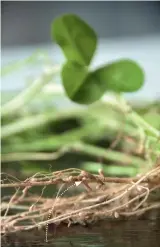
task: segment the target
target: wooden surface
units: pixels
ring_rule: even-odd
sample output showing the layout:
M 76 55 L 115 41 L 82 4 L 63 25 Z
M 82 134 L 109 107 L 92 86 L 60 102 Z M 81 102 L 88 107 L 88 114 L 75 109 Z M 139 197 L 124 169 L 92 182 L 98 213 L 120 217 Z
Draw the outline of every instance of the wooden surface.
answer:
M 36 230 L 33 232 L 28 232 L 17 234 L 13 234 L 9 236 L 2 237 L 2 247 L 8 247 L 10 246 L 23 247 L 43 246 L 52 247 L 100 247 L 159 247 L 160 239 L 160 217 L 155 220 L 133 220 L 121 221 L 117 220 L 113 221 L 104 221 L 91 226 L 84 227 L 82 226 L 72 226 L 68 228 L 66 225 L 62 225 L 55 228 L 55 227 L 51 226 L 49 230 L 48 243 L 45 242 L 45 229 L 40 231 Z

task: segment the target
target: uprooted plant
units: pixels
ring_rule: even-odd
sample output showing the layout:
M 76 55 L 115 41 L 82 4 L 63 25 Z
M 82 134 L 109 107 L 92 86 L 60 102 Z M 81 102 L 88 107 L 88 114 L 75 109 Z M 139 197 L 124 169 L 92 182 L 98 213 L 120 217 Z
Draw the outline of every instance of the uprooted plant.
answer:
M 115 104 L 125 113 L 126 113 L 130 120 L 140 128 L 143 135 L 148 137 L 153 136 L 158 139 L 159 137 L 159 131 L 153 128 L 148 124 L 135 112 L 131 109 L 122 96 L 122 93 L 127 92 L 134 92 L 138 90 L 143 86 L 144 80 L 144 73 L 140 66 L 135 61 L 128 59 L 122 59 L 105 65 L 93 71 L 89 71 L 89 66 L 96 50 L 97 42 L 97 38 L 96 34 L 92 28 L 77 16 L 73 15 L 65 15 L 58 18 L 52 23 L 52 36 L 61 48 L 67 60 L 63 67 L 61 72 L 63 85 L 67 96 L 73 101 L 80 104 L 91 104 L 101 99 L 106 92 L 114 92 L 116 95 L 116 102 L 110 101 L 111 105 Z
M 92 126 L 84 126 L 84 132 L 76 130 L 65 136 L 59 137 L 60 142 L 54 143 L 55 137 L 48 139 L 50 146 L 43 146 L 45 140 L 16 145 L 14 142 L 13 149 L 21 153 L 5 154 L 2 155 L 2 161 L 6 162 L 29 159 L 42 160 L 56 159 L 69 150 L 75 149 L 78 152 L 83 152 L 97 157 L 101 156 L 114 162 L 124 163 L 126 165 L 132 164 L 133 166 L 138 163 L 145 165 L 144 173 L 130 178 L 126 177 L 107 176 L 100 170 L 98 175 L 77 169 L 70 169 L 49 173 L 37 173 L 23 181 L 16 180 L 12 177 L 12 182 L 8 184 L 3 182 L 0 188 L 16 188 L 15 194 L 10 197 L 3 197 L 1 209 L 3 215 L 1 219 L 2 233 L 13 232 L 44 227 L 48 230 L 48 224 L 54 223 L 56 225 L 63 222 L 69 225 L 77 223 L 82 224 L 92 223 L 110 217 L 116 218 L 134 216 L 140 215 L 149 210 L 160 207 L 159 198 L 153 196 L 159 192 L 160 186 L 160 166 L 159 161 L 160 149 L 159 138 L 160 134 L 158 130 L 147 122 L 131 108 L 124 98 L 122 94 L 128 92 L 134 92 L 140 89 L 144 82 L 144 72 L 136 62 L 129 59 L 123 59 L 110 63 L 92 71 L 88 68 L 91 62 L 97 46 L 97 38 L 96 34 L 92 28 L 77 16 L 73 15 L 63 15 L 55 20 L 52 25 L 52 37 L 61 48 L 67 60 L 62 68 L 61 75 L 64 89 L 70 100 L 76 103 L 86 105 L 93 104 L 93 107 L 89 106 L 86 114 L 94 114 L 95 109 L 94 102 L 98 101 L 103 102 L 106 108 L 114 107 L 125 116 L 125 121 L 135 127 L 138 134 L 138 139 L 134 139 L 137 146 L 141 145 L 144 155 L 141 159 L 138 157 L 131 158 L 129 155 L 110 150 L 101 149 L 89 144 L 85 144 L 82 140 L 86 135 L 95 134 L 96 130 L 93 121 Z M 44 124 L 54 118 L 63 119 L 71 113 L 62 113 L 49 114 L 44 117 L 42 113 L 37 118 L 33 116 L 27 119 L 17 121 L 6 126 L 2 127 L 2 139 L 8 138 L 27 129 L 31 129 Z M 2 107 L 2 116 L 7 116 L 16 111 L 21 106 L 25 105 L 41 88 L 44 82 L 41 78 L 26 91 L 13 100 Z M 47 199 L 43 197 L 43 192 L 48 185 L 75 186 L 84 186 L 87 191 L 73 197 L 65 198 L 60 198 L 64 192 L 59 191 L 55 199 Z M 36 146 L 41 151 L 41 146 L 53 149 L 58 147 L 59 151 L 51 154 L 47 153 L 22 153 L 25 149 L 28 151 L 34 151 Z M 40 196 L 34 196 L 28 191 L 34 186 L 43 186 L 42 193 Z M 50 71 L 44 73 L 45 82 L 50 80 L 55 71 Z M 114 96 L 112 99 L 107 97 L 108 92 L 112 92 Z M 16 213 L 12 215 L 7 214 L 14 209 Z M 132 128 L 123 131 L 132 132 Z M 101 133 L 105 133 L 102 125 Z M 67 144 L 68 137 L 72 140 Z M 76 115 L 77 113 L 73 111 L 71 114 Z M 120 134 L 116 140 L 122 137 Z M 80 115 L 84 114 L 84 109 Z M 130 133 L 130 136 L 134 135 L 134 133 Z M 111 146 L 115 146 L 115 141 Z M 94 183 L 94 188 L 90 185 Z

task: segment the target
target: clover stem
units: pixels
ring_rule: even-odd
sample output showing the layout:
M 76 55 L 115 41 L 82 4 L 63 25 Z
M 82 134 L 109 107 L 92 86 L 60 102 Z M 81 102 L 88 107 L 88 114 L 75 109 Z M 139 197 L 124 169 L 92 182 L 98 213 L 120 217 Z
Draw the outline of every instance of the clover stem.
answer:
M 147 136 L 152 135 L 150 136 L 154 136 L 156 139 L 160 138 L 160 131 L 159 131 L 144 120 L 137 112 L 133 111 L 133 109 L 129 106 L 127 102 L 123 96 L 124 95 L 119 94 L 115 94 L 112 96 L 111 94 L 111 97 L 107 95 L 105 95 L 102 99 L 102 101 L 113 106 L 114 106 L 119 109 L 124 113 L 128 115 L 126 116 L 135 124 L 144 131 Z
M 35 96 L 43 87 L 45 85 L 52 80 L 53 76 L 59 71 L 59 67 L 58 69 L 53 67 L 54 68 L 50 68 L 43 73 L 39 78 L 35 79 L 35 81 L 26 89 L 20 93 L 14 98 L 1 107 L 1 116 L 5 116 L 11 114 L 12 114 L 21 108 L 26 104 L 32 100 Z

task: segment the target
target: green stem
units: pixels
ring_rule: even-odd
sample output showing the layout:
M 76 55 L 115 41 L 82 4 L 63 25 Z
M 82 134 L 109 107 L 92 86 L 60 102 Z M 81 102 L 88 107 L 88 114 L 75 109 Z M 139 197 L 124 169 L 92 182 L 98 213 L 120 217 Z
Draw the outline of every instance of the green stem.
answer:
M 141 158 L 137 157 L 122 153 L 123 152 L 114 151 L 109 149 L 105 149 L 100 147 L 98 147 L 80 142 L 75 144 L 70 148 L 80 153 L 83 153 L 91 156 L 97 158 L 104 158 L 105 160 L 109 160 L 115 162 L 121 163 L 121 162 L 127 165 L 140 166 L 144 166 L 146 165 L 146 161 L 142 160 Z
M 135 112 L 133 111 L 130 113 L 128 113 L 128 117 L 134 122 L 141 127 L 151 135 L 157 138 L 157 139 L 160 138 L 160 131 L 159 131 L 155 128 L 153 127 L 149 124 L 141 117 Z
M 3 105 L 1 109 L 1 116 L 5 116 L 11 114 L 12 114 L 21 108 L 33 99 L 37 93 L 39 93 L 43 86 L 49 82 L 50 82 L 53 77 L 57 72 L 57 71 L 54 67 L 52 70 L 44 72 L 41 76 L 32 83 L 27 89 L 23 91 L 17 96 L 12 100 Z
M 46 113 L 39 114 L 35 116 L 27 117 L 21 120 L 16 121 L 1 128 L 1 137 L 2 139 L 13 135 L 19 133 L 23 132 L 23 131 L 35 128 L 37 128 L 53 120 L 56 121 L 65 119 L 68 117 L 80 116 L 80 112 L 74 110 L 74 111 L 57 112 L 53 111 Z
M 2 66 L 1 71 L 1 76 L 5 76 L 9 74 L 11 74 L 11 73 L 23 68 L 25 66 L 30 65 L 34 63 L 37 63 L 38 59 L 39 60 L 43 61 L 42 60 L 47 63 L 51 63 L 51 60 L 47 53 L 38 49 L 37 51 L 36 51 L 30 56 L 24 59 L 19 61 L 15 61 L 8 64 L 4 66 Z
M 133 156 L 109 149 L 106 149 L 99 147 L 94 146 L 90 144 L 86 144 L 82 142 L 75 143 L 75 141 L 73 144 L 65 145 L 58 152 L 54 153 L 42 153 L 44 152 L 38 153 L 10 153 L 2 155 L 2 161 L 6 161 L 8 162 L 18 160 L 49 160 L 49 159 L 53 160 L 58 158 L 65 153 L 69 151 L 76 151 L 76 152 L 85 154 L 97 158 L 102 158 L 107 161 L 111 161 L 115 162 L 122 163 L 125 165 L 129 166 L 129 165 L 138 167 L 142 166 L 145 167 L 146 163 L 147 162 L 138 157 Z
M 108 104 L 113 106 L 114 107 L 115 107 L 122 111 L 126 116 L 127 117 L 135 124 L 141 128 L 146 132 L 144 133 L 148 132 L 151 135 L 155 137 L 156 139 L 160 138 L 160 131 L 159 131 L 148 123 L 140 116 L 135 112 L 132 109 L 127 103 L 123 96 L 120 94 L 115 94 L 114 97 L 110 98 L 109 98 L 106 96 L 103 97 L 103 101 Z
M 136 176 L 136 175 L 139 171 L 138 167 L 128 166 L 128 165 L 126 166 L 111 164 L 108 165 L 100 163 L 92 162 L 85 162 L 81 165 L 82 169 L 83 169 L 93 173 L 93 172 L 96 173 L 98 172 L 98 170 L 102 169 L 105 174 L 105 175 L 114 176 L 128 176 L 132 177 Z
M 80 138 L 89 136 L 94 137 L 102 134 L 105 135 L 108 128 L 111 131 L 119 131 L 120 122 L 113 118 L 107 118 L 107 121 L 103 121 L 93 122 L 92 125 L 90 121 L 84 123 L 85 125 L 79 129 L 68 131 L 63 134 L 57 136 L 53 135 L 50 137 L 40 138 L 36 141 L 33 140 L 31 143 L 18 144 L 13 146 L 12 149 L 19 151 L 24 151 L 28 149 L 34 151 L 47 149 L 49 148 L 53 149 L 54 148 L 60 148 L 56 145 L 60 145 L 69 143 L 76 138 Z M 94 113 L 94 119 L 99 118 L 96 114 L 95 108 L 90 108 L 90 111 L 81 109 L 75 111 L 54 112 L 50 112 L 26 118 L 4 126 L 1 130 L 1 135 L 2 139 L 27 130 L 37 128 L 50 122 L 50 121 L 54 122 L 59 120 L 63 120 L 70 117 L 78 117 L 86 120 L 86 117 L 91 117 Z M 137 132 L 135 128 L 127 124 L 126 124 L 124 129 L 124 133 L 131 135 L 135 137 L 137 136 Z M 96 127 L 97 131 L 94 131 Z

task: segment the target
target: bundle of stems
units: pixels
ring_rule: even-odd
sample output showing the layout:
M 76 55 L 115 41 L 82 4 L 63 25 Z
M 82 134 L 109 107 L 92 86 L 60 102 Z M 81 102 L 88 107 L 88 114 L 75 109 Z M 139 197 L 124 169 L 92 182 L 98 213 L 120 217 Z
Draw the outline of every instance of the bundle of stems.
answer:
M 110 217 L 116 218 L 140 215 L 151 209 L 160 207 L 158 200 L 152 200 L 152 195 L 159 193 L 160 183 L 160 168 L 159 161 L 160 153 L 159 130 L 153 126 L 135 111 L 118 95 L 105 95 L 101 101 L 86 107 L 77 107 L 64 109 L 58 108 L 56 104 L 57 96 L 65 102 L 64 92 L 61 86 L 54 83 L 59 72 L 59 66 L 54 66 L 50 59 L 44 55 L 46 67 L 40 76 L 33 81 L 28 87 L 7 102 L 3 104 L 1 109 L 2 123 L 1 135 L 2 143 L 2 171 L 1 188 L 5 191 L 13 188 L 17 191 L 10 196 L 5 194 L 1 207 L 2 215 L 1 222 L 3 234 L 20 231 L 46 227 L 46 233 L 49 224 L 58 224 L 65 221 L 68 225 L 76 223 L 84 224 Z M 64 159 L 69 153 L 72 157 L 75 153 L 84 156 L 74 163 L 74 169 L 61 170 L 63 165 L 55 172 L 48 171 L 48 162 L 52 163 L 52 169 L 56 170 L 55 163 L 64 157 L 63 163 L 68 161 Z M 54 185 L 61 186 L 56 197 L 52 199 L 43 196 L 46 187 Z M 87 191 L 73 197 L 65 198 L 60 197 L 67 191 L 74 188 L 84 187 Z M 34 195 L 30 190 L 34 187 L 43 187 L 40 195 Z M 36 59 L 31 58 L 20 63 L 13 67 L 17 69 Z M 14 178 L 14 171 L 20 167 L 22 177 Z M 13 71 L 12 66 L 3 70 L 5 75 Z M 25 172 L 25 166 L 29 167 L 31 176 Z M 5 174 L 8 170 L 13 172 L 10 176 Z M 34 174 L 33 164 L 36 164 L 36 173 Z M 62 186 L 66 186 L 66 190 L 61 193 Z M 39 165 L 41 161 L 43 168 Z M 68 168 L 73 165 L 69 163 Z

